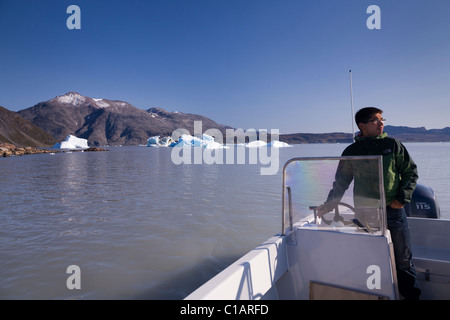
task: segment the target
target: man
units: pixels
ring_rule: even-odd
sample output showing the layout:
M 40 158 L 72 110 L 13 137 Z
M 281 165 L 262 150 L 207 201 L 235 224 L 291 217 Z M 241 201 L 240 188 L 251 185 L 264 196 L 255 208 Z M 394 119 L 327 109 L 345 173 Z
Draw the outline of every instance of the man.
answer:
M 355 120 L 361 133 L 355 137 L 355 142 L 349 146 L 343 151 L 342 156 L 383 155 L 383 166 L 384 186 L 386 202 L 387 226 L 390 231 L 394 249 L 399 291 L 406 299 L 418 299 L 421 292 L 417 282 L 415 269 L 411 259 L 412 257 L 409 232 L 404 205 L 410 201 L 418 179 L 417 168 L 403 144 L 396 139 L 387 137 L 387 133 L 383 133 L 385 119 L 382 118 L 382 110 L 369 106 L 358 111 L 355 116 Z M 326 202 L 318 208 L 318 217 L 322 216 L 333 209 L 334 203 L 338 202 L 353 179 L 358 177 L 350 165 L 345 168 L 341 164 L 336 172 L 336 180 Z M 355 179 L 355 193 L 368 191 L 357 190 Z

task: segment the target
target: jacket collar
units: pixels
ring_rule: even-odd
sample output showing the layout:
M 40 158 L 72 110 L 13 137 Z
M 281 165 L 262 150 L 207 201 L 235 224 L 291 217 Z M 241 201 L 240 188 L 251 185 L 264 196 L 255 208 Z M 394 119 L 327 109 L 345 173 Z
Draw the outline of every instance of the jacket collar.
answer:
M 389 135 L 385 132 L 384 131 L 381 135 L 377 136 L 368 136 L 370 137 L 365 136 L 361 136 L 361 133 L 354 137 L 355 141 L 359 142 L 372 140 L 383 139 L 387 137 Z

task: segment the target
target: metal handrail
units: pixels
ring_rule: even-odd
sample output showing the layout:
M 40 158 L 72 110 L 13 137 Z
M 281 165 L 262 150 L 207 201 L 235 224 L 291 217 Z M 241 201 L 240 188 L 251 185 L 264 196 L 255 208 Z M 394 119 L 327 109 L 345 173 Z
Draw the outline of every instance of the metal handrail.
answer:
M 286 188 L 286 189 L 288 193 L 289 205 L 288 209 L 289 211 L 289 217 L 290 229 L 292 232 L 293 228 L 293 221 L 292 204 L 292 196 L 291 189 L 288 185 Z
M 284 237 L 285 233 L 286 219 L 285 210 L 286 194 L 286 190 L 288 190 L 289 204 L 289 211 L 290 229 L 293 229 L 292 197 L 290 186 L 286 186 L 286 169 L 288 165 L 292 162 L 299 161 L 310 161 L 333 160 L 337 161 L 344 160 L 377 160 L 378 164 L 379 186 L 379 191 L 381 203 L 380 204 L 380 209 L 384 208 L 383 212 L 385 213 L 381 215 L 381 234 L 384 235 L 386 230 L 386 204 L 384 188 L 383 166 L 382 155 L 375 155 L 371 156 L 349 156 L 327 157 L 298 157 L 292 158 L 287 161 L 283 167 L 282 174 L 282 228 L 281 233 Z

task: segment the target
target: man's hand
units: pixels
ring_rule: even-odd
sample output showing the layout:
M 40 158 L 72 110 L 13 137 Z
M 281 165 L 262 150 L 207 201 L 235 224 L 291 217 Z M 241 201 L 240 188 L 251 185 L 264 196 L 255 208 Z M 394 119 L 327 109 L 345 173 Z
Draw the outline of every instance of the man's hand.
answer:
M 389 203 L 389 207 L 393 208 L 394 209 L 400 209 L 404 207 L 405 206 L 398 201 L 399 200 L 394 200 L 390 205 Z
M 321 204 L 323 205 L 318 206 L 317 211 L 317 216 L 320 218 L 325 214 L 333 210 L 334 208 L 334 206 L 332 204 L 328 203 Z

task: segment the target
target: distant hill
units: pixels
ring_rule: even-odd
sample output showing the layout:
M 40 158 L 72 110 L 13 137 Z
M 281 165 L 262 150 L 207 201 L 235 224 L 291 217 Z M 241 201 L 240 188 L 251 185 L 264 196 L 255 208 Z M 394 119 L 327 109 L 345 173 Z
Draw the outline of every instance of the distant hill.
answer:
M 450 142 L 450 127 L 446 127 L 442 129 L 432 129 L 428 130 L 424 127 L 414 128 L 402 126 L 385 126 L 384 131 L 388 133 L 389 135 L 397 138 L 403 142 Z
M 394 137 L 403 142 L 450 142 L 450 126 L 442 129 L 434 129 L 428 130 L 424 127 L 414 128 L 402 126 L 385 126 L 384 130 L 390 137 Z M 321 134 L 305 133 L 281 134 L 279 140 L 290 144 L 309 143 L 350 143 L 354 141 L 351 134 L 338 132 L 339 133 L 319 133 Z
M 20 146 L 33 147 L 48 147 L 53 145 L 56 141 L 53 136 L 52 136 L 34 124 L 24 119 L 18 114 L 0 106 L 0 142 L 8 143 Z
M 216 128 L 224 132 L 227 126 L 221 125 L 206 117 L 178 112 L 171 112 L 158 108 L 153 108 L 146 110 L 139 109 L 128 103 L 123 101 L 90 98 L 74 92 L 67 93 L 18 112 L 23 117 L 41 128 L 53 136 L 56 140 L 61 141 L 69 134 L 88 140 L 89 145 L 97 146 L 114 145 L 132 145 L 145 144 L 148 138 L 155 135 L 167 136 L 177 129 L 183 128 L 193 133 L 194 121 L 202 121 L 202 129 Z
M 318 133 L 320 134 L 307 133 L 280 134 L 279 139 L 280 141 L 285 142 L 289 144 L 296 144 L 319 143 L 351 143 L 353 140 L 351 134 L 337 132 L 339 133 Z

